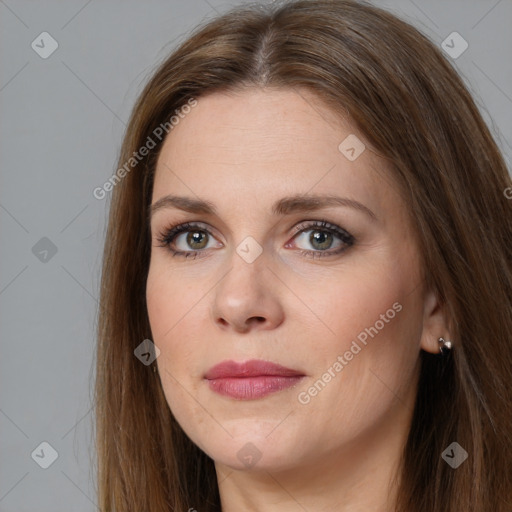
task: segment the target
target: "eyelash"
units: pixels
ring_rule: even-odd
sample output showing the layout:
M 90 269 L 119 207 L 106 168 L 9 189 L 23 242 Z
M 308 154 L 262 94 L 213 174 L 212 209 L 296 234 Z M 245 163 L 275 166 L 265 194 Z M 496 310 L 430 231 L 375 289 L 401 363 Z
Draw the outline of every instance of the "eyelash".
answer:
M 346 246 L 336 250 L 335 252 L 319 251 L 313 251 L 300 249 L 299 253 L 307 257 L 317 258 L 337 255 L 345 251 L 355 243 L 355 237 L 345 230 L 325 220 L 304 222 L 296 226 L 294 230 L 293 238 L 302 233 L 308 231 L 313 230 L 326 232 L 337 236 Z M 167 247 L 173 256 L 176 256 L 196 259 L 201 252 L 205 252 L 205 250 L 192 251 L 179 251 L 171 248 L 171 244 L 179 234 L 189 232 L 203 232 L 211 235 L 210 231 L 200 224 L 192 222 L 189 222 L 165 229 L 157 235 L 158 247 Z

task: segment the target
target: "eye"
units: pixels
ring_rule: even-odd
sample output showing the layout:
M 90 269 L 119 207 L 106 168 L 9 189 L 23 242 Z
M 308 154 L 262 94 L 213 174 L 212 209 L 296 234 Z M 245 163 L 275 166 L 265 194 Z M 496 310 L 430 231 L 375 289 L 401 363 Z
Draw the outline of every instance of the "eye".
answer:
M 212 237 L 208 229 L 197 223 L 185 223 L 166 230 L 157 237 L 161 247 L 168 247 L 173 256 L 180 256 L 196 258 L 198 254 L 208 248 L 208 243 Z M 174 245 L 178 249 L 173 249 Z
M 299 249 L 299 253 L 307 257 L 324 257 L 339 254 L 354 244 L 355 238 L 342 228 L 323 220 L 305 222 L 300 224 L 294 228 L 295 234 L 293 238 L 295 246 L 297 241 L 311 244 L 312 250 Z M 208 244 L 214 239 L 208 228 L 199 223 L 185 223 L 165 230 L 156 237 L 160 247 L 168 247 L 172 255 L 194 259 L 206 255 L 206 249 L 212 248 Z M 284 247 L 291 248 L 290 241 Z M 218 242 L 218 247 L 222 247 L 222 243 Z
M 302 223 L 295 228 L 297 234 L 294 237 L 294 246 L 297 242 L 309 244 L 314 250 L 300 250 L 301 254 L 314 258 L 330 256 L 339 254 L 354 244 L 355 239 L 352 235 L 342 228 L 323 220 L 319 221 L 314 221 L 307 223 Z M 285 247 L 290 247 L 289 242 Z

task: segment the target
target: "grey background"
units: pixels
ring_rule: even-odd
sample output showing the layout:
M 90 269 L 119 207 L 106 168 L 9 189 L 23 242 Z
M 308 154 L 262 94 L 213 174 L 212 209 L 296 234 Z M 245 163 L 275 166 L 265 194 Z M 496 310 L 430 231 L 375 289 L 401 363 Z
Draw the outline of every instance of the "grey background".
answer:
M 1 343 L 0 374 L 0 511 L 98 511 L 94 489 L 94 470 L 91 444 L 93 365 L 98 290 L 108 199 L 96 200 L 91 192 L 103 184 L 114 171 L 123 132 L 134 101 L 149 73 L 198 23 L 239 3 L 216 0 L 115 1 L 83 0 L 45 2 L 0 0 L 1 65 L 0 70 L 0 177 L 0 315 Z M 435 1 L 377 0 L 373 3 L 384 6 L 419 28 L 438 44 L 455 30 L 470 44 L 467 50 L 453 62 L 466 81 L 506 157 L 509 167 L 512 153 L 512 0 Z M 58 42 L 58 48 L 48 59 L 42 59 L 30 45 L 45 30 Z M 45 440 L 58 452 L 58 457 L 48 469 L 42 469 L 30 455 Z M 49 244 L 42 237 L 48 238 L 58 251 L 53 255 L 39 252 Z

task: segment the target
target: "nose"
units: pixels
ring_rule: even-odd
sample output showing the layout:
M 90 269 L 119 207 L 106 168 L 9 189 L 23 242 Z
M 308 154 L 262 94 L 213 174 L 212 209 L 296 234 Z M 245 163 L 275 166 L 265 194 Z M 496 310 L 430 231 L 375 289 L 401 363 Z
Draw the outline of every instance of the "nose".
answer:
M 277 328 L 284 321 L 284 312 L 280 294 L 282 287 L 272 271 L 267 266 L 266 259 L 262 253 L 255 261 L 248 263 L 234 251 L 230 261 L 231 265 L 229 270 L 220 281 L 214 290 L 211 310 L 214 324 L 223 330 L 232 330 L 239 333 L 243 333 L 253 330 L 267 330 Z

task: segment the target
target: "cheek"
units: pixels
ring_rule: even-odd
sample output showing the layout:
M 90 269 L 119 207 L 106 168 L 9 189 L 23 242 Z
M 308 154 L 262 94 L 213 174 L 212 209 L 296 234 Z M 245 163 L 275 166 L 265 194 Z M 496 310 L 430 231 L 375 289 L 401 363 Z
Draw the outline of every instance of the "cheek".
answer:
M 146 294 L 147 308 L 153 341 L 160 350 L 160 355 L 157 361 L 159 367 L 173 374 L 180 368 L 188 366 L 183 366 L 194 354 L 197 360 L 196 336 L 194 332 L 187 330 L 187 323 L 193 317 L 197 318 L 193 311 L 201 307 L 200 299 L 205 294 L 197 284 L 192 285 L 183 283 L 176 274 L 158 265 L 150 265 L 146 288 Z
M 330 410 L 328 422 L 332 422 L 332 428 L 348 424 L 363 425 L 371 418 L 376 418 L 385 413 L 395 399 L 407 400 L 418 358 L 422 315 L 421 289 L 414 277 L 414 269 L 403 262 L 385 264 L 381 260 L 381 264 L 344 276 L 343 282 L 332 284 L 319 280 L 323 287 L 303 289 L 298 293 L 308 294 L 308 304 L 312 310 L 320 313 L 315 321 L 319 333 L 325 333 L 310 340 L 302 354 L 303 358 L 308 357 L 313 371 L 310 379 L 299 391 L 304 402 L 310 400 L 306 408 L 310 411 Z
M 180 424 L 188 418 L 194 418 L 195 429 L 204 422 L 204 412 L 196 401 L 189 398 L 196 395 L 199 376 L 194 373 L 196 368 L 201 367 L 201 356 L 204 352 L 204 343 L 198 333 L 206 331 L 197 326 L 198 315 L 197 311 L 201 306 L 201 299 L 206 292 L 196 284 L 190 286 L 191 281 L 184 282 L 176 273 L 170 271 L 163 266 L 153 264 L 150 268 L 147 281 L 146 296 L 148 315 L 154 343 L 161 350 L 157 363 L 163 391 L 167 402 L 174 415 Z M 203 450 L 200 439 L 194 440 Z
M 183 272 L 173 270 L 163 257 L 157 256 L 151 261 L 146 286 L 146 297 L 148 314 L 153 336 L 164 341 L 173 338 L 189 319 L 189 314 L 194 316 L 194 310 L 201 306 L 201 299 L 205 299 L 205 294 L 208 290 L 207 284 L 203 286 L 201 279 L 183 275 Z
M 399 334 L 404 326 L 404 316 L 409 317 L 410 311 L 404 314 L 404 310 L 414 307 L 410 304 L 413 297 L 411 285 L 390 267 L 381 261 L 379 266 L 380 270 L 361 268 L 348 272 L 343 272 L 343 276 L 337 281 L 330 276 L 326 277 L 318 276 L 314 284 L 308 280 L 297 280 L 294 285 L 294 292 L 297 296 L 305 298 L 304 303 L 309 311 L 303 311 L 314 326 L 318 336 L 310 338 L 309 343 L 314 343 L 315 354 L 337 354 L 349 349 L 352 341 L 359 339 L 363 347 L 365 342 L 377 337 L 382 340 L 381 345 L 392 339 L 396 349 L 396 344 L 406 342 Z M 308 325 L 308 331 L 313 332 L 312 328 Z M 297 317 L 305 318 L 304 314 Z M 308 346 L 308 351 L 313 347 Z

